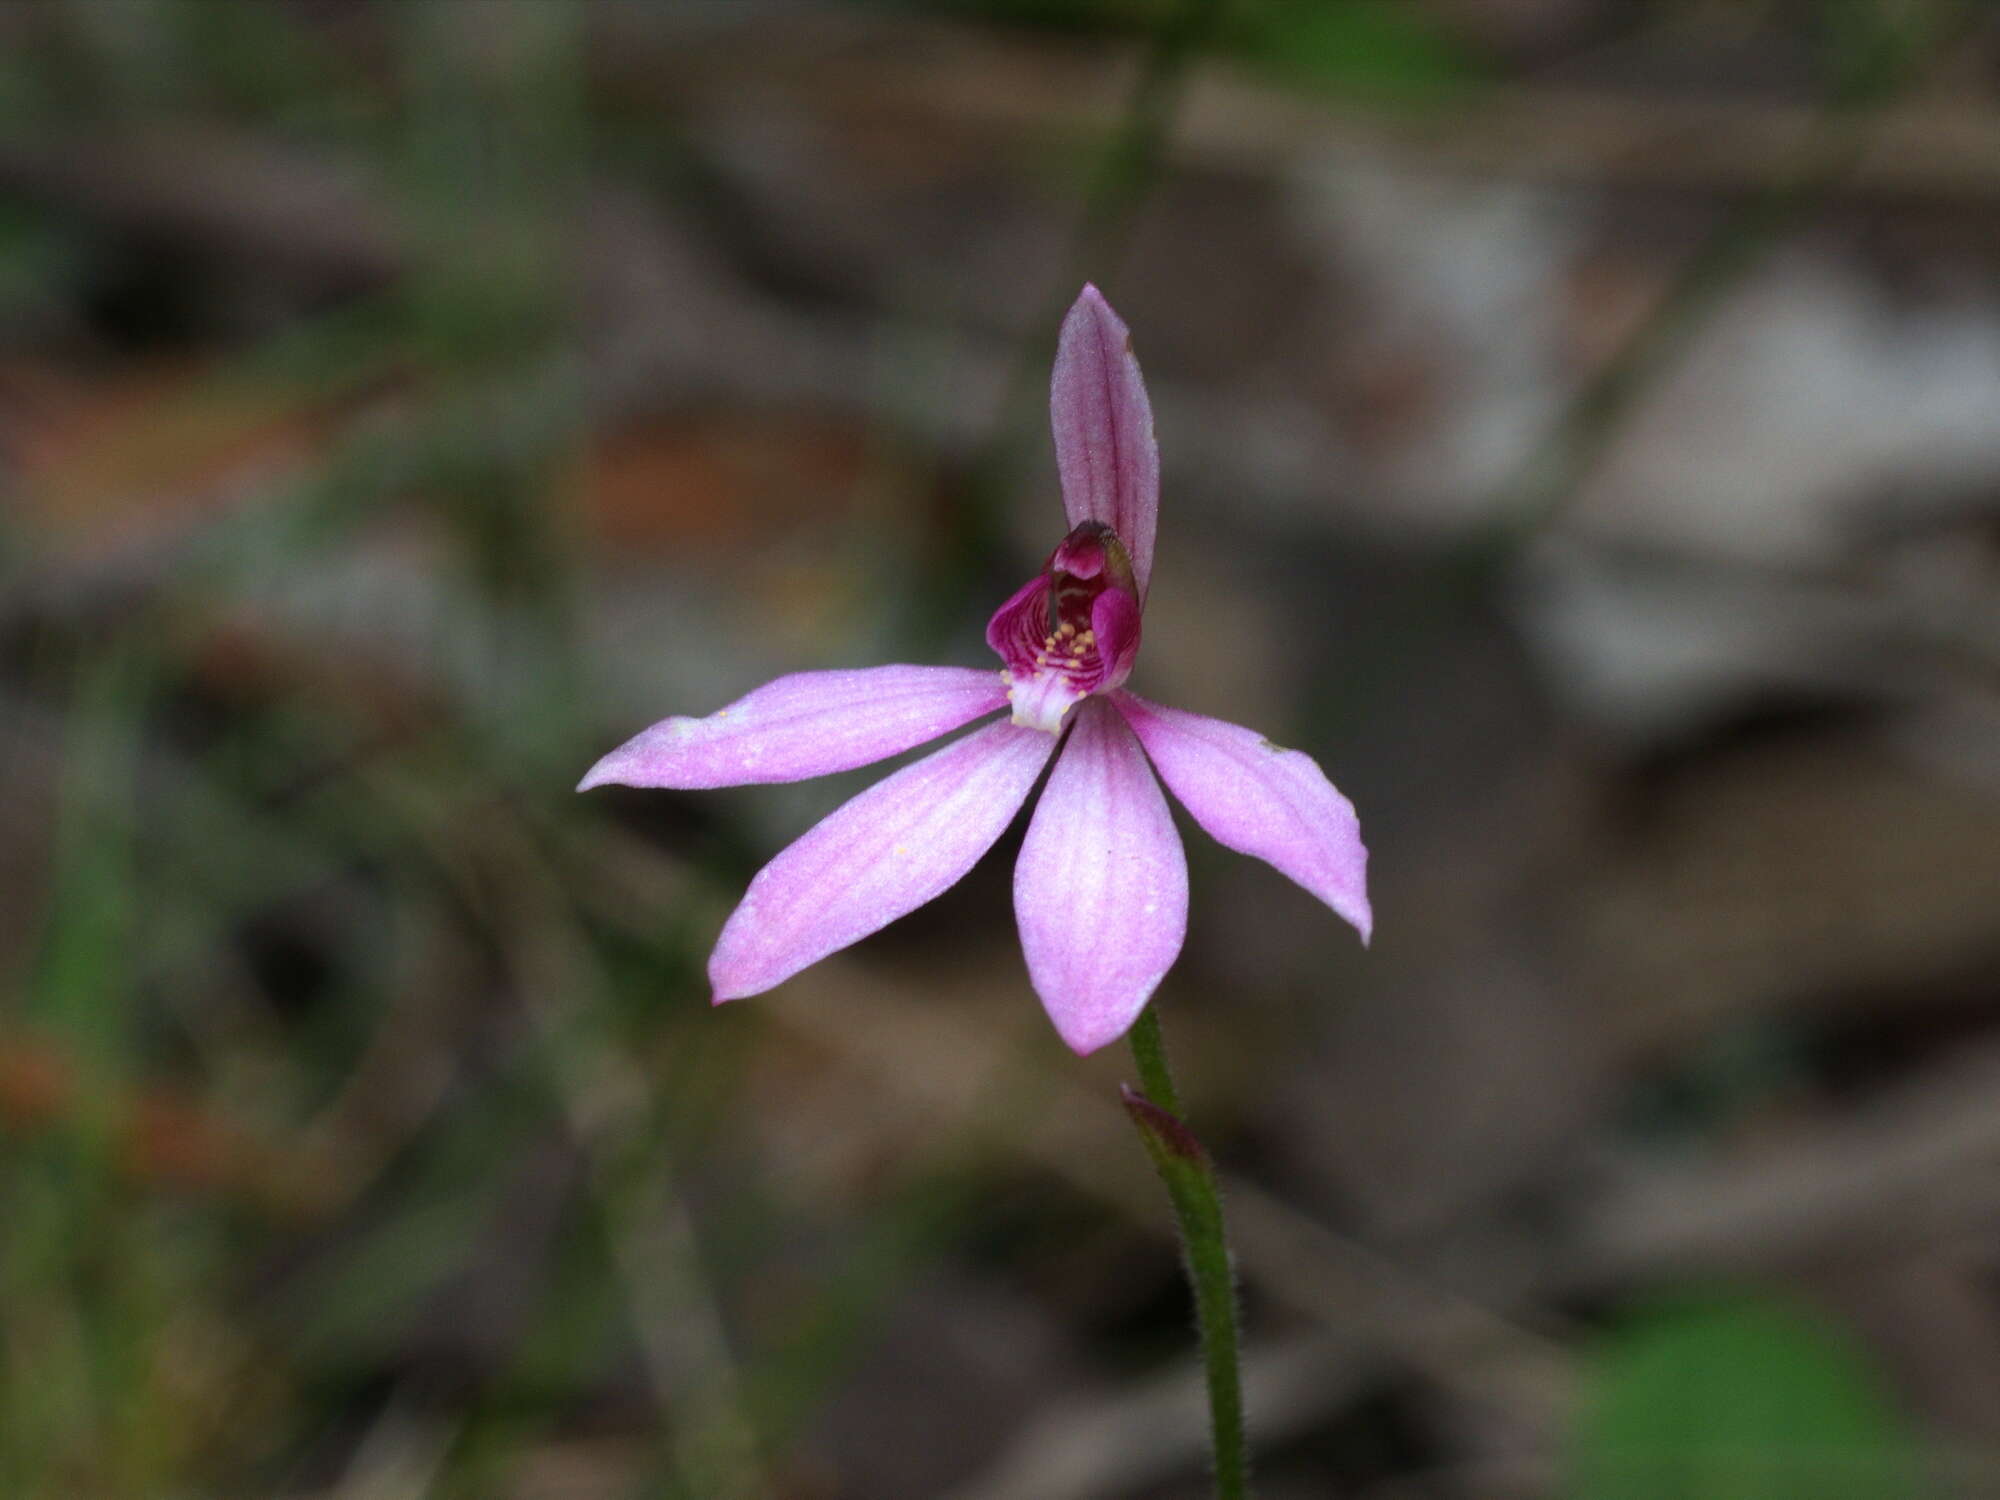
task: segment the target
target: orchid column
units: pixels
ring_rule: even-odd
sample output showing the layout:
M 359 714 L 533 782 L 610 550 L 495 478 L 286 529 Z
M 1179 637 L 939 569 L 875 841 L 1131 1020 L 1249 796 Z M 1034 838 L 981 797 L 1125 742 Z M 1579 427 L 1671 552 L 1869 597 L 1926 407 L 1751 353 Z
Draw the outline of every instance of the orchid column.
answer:
M 1094 287 L 1086 286 L 1064 321 L 1052 381 L 1051 420 L 1068 530 L 1040 570 L 993 614 L 986 632 L 1002 670 L 902 665 L 798 673 L 778 679 L 704 718 L 669 717 L 602 758 L 581 783 L 688 789 L 797 780 L 871 764 L 1009 708 L 1009 712 L 888 777 L 839 808 L 764 866 L 723 928 L 708 966 L 716 1003 L 758 994 L 936 897 L 964 876 L 1010 824 L 1048 767 L 1015 871 L 1014 904 L 1029 979 L 1062 1040 L 1085 1055 L 1131 1031 L 1145 1094 L 1128 1091 L 1127 1104 L 1166 1182 L 1180 1222 L 1208 1363 L 1218 1494 L 1245 1494 L 1233 1293 L 1212 1171 L 1181 1119 L 1149 1000 L 1184 943 L 1188 893 L 1185 855 L 1160 783 L 1218 843 L 1268 861 L 1369 937 L 1365 852 L 1353 808 L 1311 759 L 1237 725 L 1149 702 L 1123 688 L 1138 658 L 1158 514 L 1158 455 L 1148 398 L 1126 327 Z

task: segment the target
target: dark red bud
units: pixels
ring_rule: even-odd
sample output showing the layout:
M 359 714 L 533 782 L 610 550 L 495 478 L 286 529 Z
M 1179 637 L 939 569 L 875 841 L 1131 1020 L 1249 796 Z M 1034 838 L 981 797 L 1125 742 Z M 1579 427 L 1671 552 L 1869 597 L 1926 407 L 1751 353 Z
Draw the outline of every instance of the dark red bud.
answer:
M 1154 1103 L 1143 1094 L 1129 1085 L 1121 1084 L 1121 1096 L 1124 1106 L 1138 1128 L 1162 1150 L 1177 1159 L 1198 1164 L 1206 1162 L 1206 1154 L 1189 1128 L 1175 1115 Z

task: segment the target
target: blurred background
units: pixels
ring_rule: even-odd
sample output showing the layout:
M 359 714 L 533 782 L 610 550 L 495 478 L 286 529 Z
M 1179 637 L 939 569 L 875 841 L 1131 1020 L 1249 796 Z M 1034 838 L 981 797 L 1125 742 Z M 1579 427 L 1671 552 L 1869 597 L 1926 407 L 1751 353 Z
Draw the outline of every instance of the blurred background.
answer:
M 702 964 L 750 873 L 877 771 L 793 787 L 696 794 L 570 791 L 597 755 L 669 712 L 705 713 L 782 671 L 896 660 L 990 665 L 983 623 L 1062 533 L 1044 401 L 1056 321 L 1087 277 L 1130 321 L 1158 409 L 1166 509 L 1138 689 L 1309 749 L 1359 805 L 1374 857 L 1374 950 L 1275 873 L 1190 833 L 1192 932 L 1159 998 L 1193 1119 L 1223 1166 L 1240 1258 L 1266 1500 L 2000 1496 L 2000 23 L 1974 0 L 685 0 L 15 0 L 0 9 L 0 1487 L 7 1500 L 185 1497 L 785 1500 L 1166 1500 L 1203 1493 L 1198 1374 L 1165 1202 L 1115 1100 L 1124 1054 L 1072 1059 L 1040 1015 L 1010 929 L 1011 837 L 943 900 L 764 997 L 711 1012 Z

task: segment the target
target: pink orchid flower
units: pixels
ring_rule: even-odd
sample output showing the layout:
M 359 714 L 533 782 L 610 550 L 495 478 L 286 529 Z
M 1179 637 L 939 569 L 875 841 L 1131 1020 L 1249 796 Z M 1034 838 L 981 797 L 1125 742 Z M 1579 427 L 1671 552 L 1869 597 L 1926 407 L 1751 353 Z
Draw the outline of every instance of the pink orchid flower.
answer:
M 1188 896 L 1185 856 L 1159 781 L 1220 844 L 1267 861 L 1369 936 L 1364 850 L 1354 809 L 1310 758 L 1235 725 L 1150 702 L 1122 689 L 1137 656 L 1157 528 L 1158 464 L 1151 409 L 1126 328 L 1094 286 L 1086 286 L 1064 321 L 1051 384 L 1054 439 L 1069 530 L 1042 570 L 994 613 L 986 634 L 1003 671 L 907 664 L 783 676 L 705 718 L 669 717 L 598 761 L 580 784 L 685 789 L 788 782 L 858 767 L 900 753 L 1010 705 L 1010 719 L 991 723 L 896 772 L 840 807 L 762 868 L 724 927 L 708 966 L 716 1003 L 759 994 L 937 897 L 961 879 L 1008 827 L 1046 768 L 1049 773 L 1016 866 L 1013 897 L 1030 979 L 1063 1041 L 1084 1055 L 1121 1036 L 1137 1018 L 1183 946 Z

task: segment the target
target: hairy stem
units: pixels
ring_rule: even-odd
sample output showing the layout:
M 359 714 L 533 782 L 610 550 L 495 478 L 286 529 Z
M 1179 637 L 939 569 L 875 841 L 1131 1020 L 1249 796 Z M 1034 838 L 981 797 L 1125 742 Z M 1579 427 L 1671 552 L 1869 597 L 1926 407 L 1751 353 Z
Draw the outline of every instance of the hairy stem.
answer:
M 1150 1006 L 1133 1026 L 1129 1039 L 1143 1085 L 1143 1094 L 1127 1088 L 1124 1102 L 1169 1193 L 1180 1231 L 1184 1266 L 1194 1298 L 1211 1414 L 1213 1467 L 1217 1500 L 1243 1500 L 1250 1492 L 1240 1369 L 1238 1315 L 1233 1269 L 1219 1191 L 1210 1159 L 1180 1117 L 1181 1106 L 1167 1062 L 1159 1020 Z

